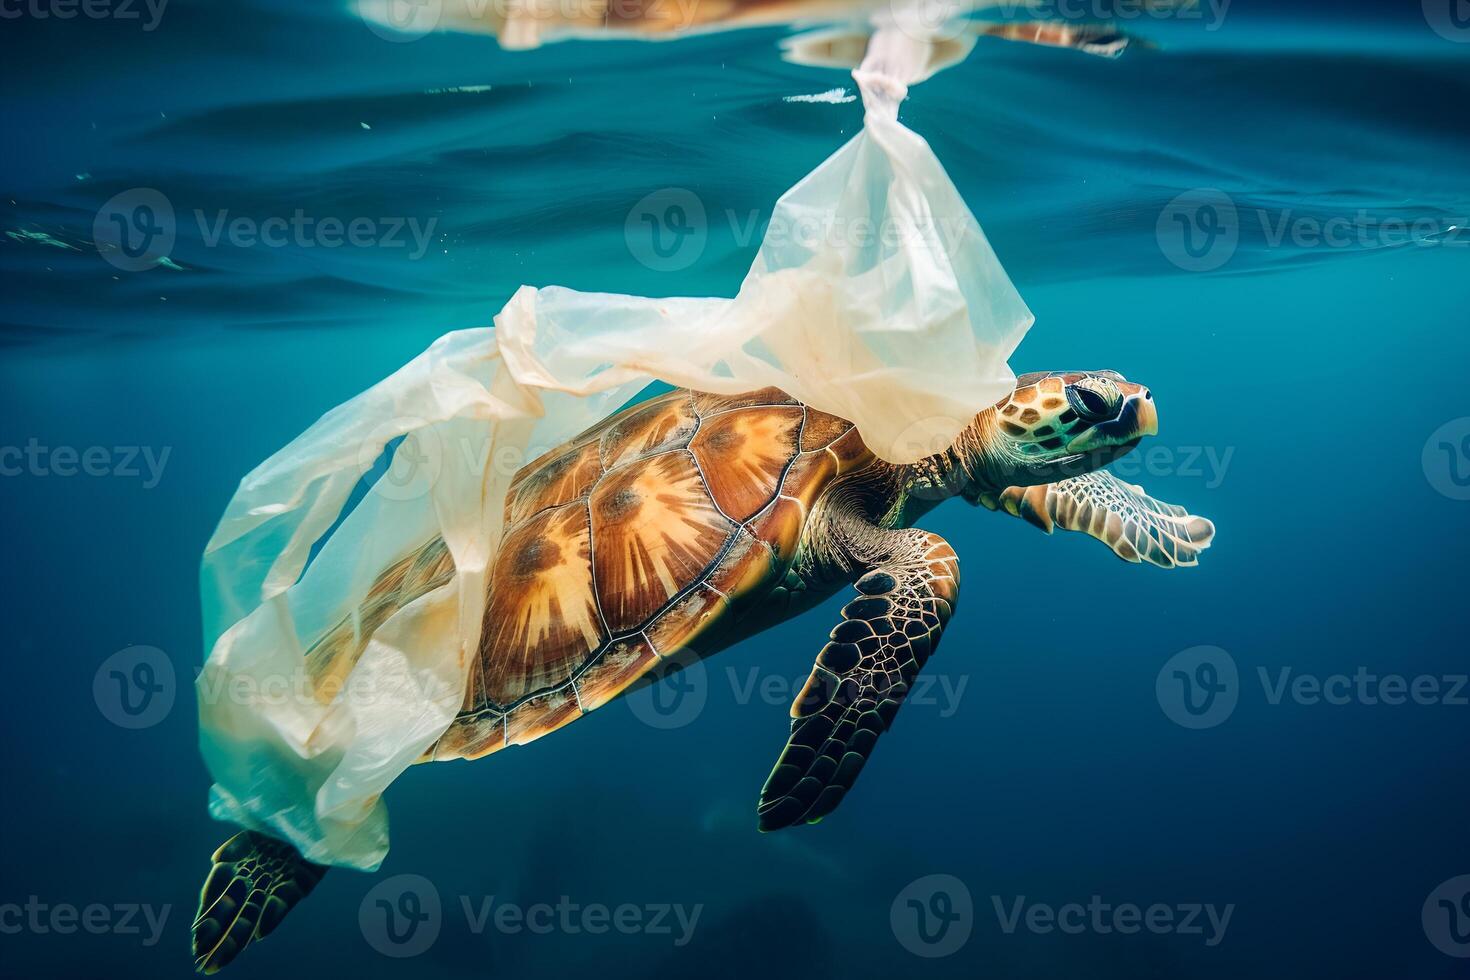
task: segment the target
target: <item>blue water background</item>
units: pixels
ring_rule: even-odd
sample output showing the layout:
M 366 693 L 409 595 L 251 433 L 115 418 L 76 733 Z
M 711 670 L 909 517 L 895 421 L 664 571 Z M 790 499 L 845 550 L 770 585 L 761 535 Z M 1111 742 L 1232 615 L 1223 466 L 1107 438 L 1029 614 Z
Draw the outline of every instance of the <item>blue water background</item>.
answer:
M 478 763 L 416 767 L 390 791 L 394 846 L 382 874 L 425 875 L 446 907 L 439 939 L 416 959 L 382 957 L 366 941 L 358 912 L 376 878 L 335 871 L 278 932 L 230 968 L 232 977 L 893 977 L 1463 977 L 1426 937 L 1420 906 L 1441 881 L 1469 872 L 1466 705 L 1271 704 L 1257 674 L 1466 674 L 1465 561 L 1470 504 L 1445 493 L 1430 434 L 1470 412 L 1470 251 L 1448 227 L 1470 212 L 1470 49 L 1431 32 L 1416 7 L 1287 8 L 1238 0 L 1221 26 L 1145 21 L 1134 28 L 1163 46 L 1111 61 L 993 41 L 916 91 L 902 114 L 944 161 L 1038 319 L 1012 364 L 1019 370 L 1112 367 L 1150 385 L 1161 409 L 1163 457 L 1127 472 L 1155 495 L 1214 519 L 1220 536 L 1197 570 L 1170 572 L 1122 564 L 1098 544 L 950 502 L 925 520 L 962 555 L 963 602 L 930 669 L 965 688 L 955 704 L 906 706 L 843 807 L 819 826 L 757 835 L 754 801 L 786 734 L 787 700 L 741 697 L 751 674 L 789 684 L 804 676 L 835 615 L 835 602 L 708 662 L 708 703 L 691 725 L 660 732 L 619 702 L 540 742 Z M 25 474 L 3 478 L 6 704 L 0 902 L 169 906 L 163 937 L 29 929 L 0 936 L 0 975 L 34 977 L 189 976 L 188 923 L 209 853 L 229 832 L 208 819 L 189 678 L 203 656 L 196 584 L 200 551 L 240 476 L 328 409 L 389 373 L 447 330 L 486 323 L 521 282 L 656 295 L 732 295 L 759 242 L 738 230 L 860 126 L 860 105 L 783 102 L 845 84 L 842 74 L 778 62 L 776 28 L 664 44 L 572 42 L 515 54 L 482 37 L 443 35 L 391 45 L 343 10 L 174 2 L 153 32 L 115 21 L 9 21 L 0 230 L 5 293 L 0 339 L 0 444 L 168 449 L 162 479 Z M 157 187 L 179 213 L 437 218 L 431 249 L 211 247 L 183 216 L 172 267 L 122 273 L 89 247 L 96 210 L 115 193 Z M 474 933 L 458 898 L 703 906 L 691 943 L 667 935 Z M 1085 903 L 1095 894 L 1110 902 L 1235 905 L 1223 942 L 1185 935 L 1005 932 L 993 902 Z M 108 722 L 93 696 L 94 674 L 111 653 L 138 643 L 164 650 L 181 678 L 176 706 L 158 725 L 131 732 Z M 1189 731 L 1161 711 L 1154 682 L 1170 656 L 1203 643 L 1226 649 L 1240 670 L 1239 706 L 1220 726 Z M 972 938 L 949 958 L 915 958 L 892 926 L 889 906 L 910 881 L 939 872 L 962 879 L 974 903 Z M 676 274 L 640 264 L 625 240 L 625 218 L 643 196 L 670 186 L 693 191 L 710 215 L 704 252 Z M 1172 263 L 1157 222 L 1177 194 L 1218 188 L 1239 207 L 1240 246 L 1218 270 L 1191 273 Z M 1269 242 L 1274 223 L 1359 215 L 1380 230 L 1347 247 Z M 1437 222 L 1434 243 L 1384 245 L 1383 220 Z

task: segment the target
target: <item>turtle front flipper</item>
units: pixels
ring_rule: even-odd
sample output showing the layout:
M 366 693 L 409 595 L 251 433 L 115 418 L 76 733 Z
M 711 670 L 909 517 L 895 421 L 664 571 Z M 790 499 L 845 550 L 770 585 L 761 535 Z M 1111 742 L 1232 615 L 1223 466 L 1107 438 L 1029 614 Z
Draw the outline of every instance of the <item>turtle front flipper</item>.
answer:
M 202 889 L 198 913 L 193 924 L 193 951 L 198 972 L 212 974 L 233 960 L 250 942 L 264 938 L 276 927 L 289 910 L 311 892 L 328 868 L 305 860 L 291 845 L 256 832 L 245 831 L 229 839 L 213 854 L 213 866 Z
M 1025 487 L 1013 486 L 997 493 L 983 492 L 976 499 L 985 507 L 1018 516 L 1049 534 L 1057 527 L 1084 532 L 1108 545 L 1120 557 L 1133 563 L 1144 561 L 1163 568 L 1196 566 L 1200 553 L 1210 546 L 1216 529 L 1211 521 L 1188 513 L 1184 508 L 1153 499 L 1139 486 L 1128 484 L 1104 470 L 1100 470 L 1054 483 Z
M 853 784 L 882 732 L 886 731 L 920 669 L 934 651 L 957 598 L 959 579 L 957 556 L 938 535 L 913 529 L 882 533 L 888 555 L 854 583 L 859 596 L 842 608 L 843 621 L 833 630 L 792 710 L 792 730 L 785 748 L 762 789 L 758 811 L 760 831 L 770 831 L 800 823 L 815 823 L 836 808 Z

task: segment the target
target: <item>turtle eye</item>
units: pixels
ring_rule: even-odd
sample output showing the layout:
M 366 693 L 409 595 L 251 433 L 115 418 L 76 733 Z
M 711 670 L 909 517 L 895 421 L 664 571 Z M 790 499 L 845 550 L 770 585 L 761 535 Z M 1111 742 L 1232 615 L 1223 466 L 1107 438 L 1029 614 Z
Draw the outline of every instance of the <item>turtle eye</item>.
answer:
M 1094 422 L 1115 418 L 1122 403 L 1122 392 L 1107 378 L 1091 377 L 1067 387 L 1066 394 L 1070 405 L 1083 419 Z

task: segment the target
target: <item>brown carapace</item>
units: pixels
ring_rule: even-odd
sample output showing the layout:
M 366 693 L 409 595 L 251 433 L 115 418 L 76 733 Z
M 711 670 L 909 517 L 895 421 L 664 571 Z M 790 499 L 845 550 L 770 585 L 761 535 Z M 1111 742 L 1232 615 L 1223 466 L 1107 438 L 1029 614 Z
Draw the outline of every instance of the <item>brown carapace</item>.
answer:
M 1152 393 L 1112 372 L 1057 372 L 1023 376 L 1009 397 L 978 415 L 949 449 L 904 466 L 886 462 L 870 451 L 853 425 L 772 389 L 727 396 L 676 389 L 631 406 L 519 470 L 508 491 L 503 539 L 491 565 L 483 625 L 459 716 L 420 761 L 471 759 L 535 740 L 600 707 L 629 688 L 786 620 L 848 586 L 855 590 L 792 707 L 792 729 L 761 794 L 756 814 L 762 831 L 818 821 L 842 802 L 938 641 L 958 602 L 959 560 L 945 540 L 911 524 L 940 501 L 953 495 L 1025 518 L 1048 532 L 1058 525 L 1100 538 L 1124 559 L 1169 567 L 1193 564 L 1214 535 L 1211 523 L 1153 498 L 1098 469 L 1158 430 Z M 195 926 L 196 963 L 211 973 L 274 925 L 325 871 L 265 835 L 246 831 L 218 852 Z M 383 573 L 363 607 L 306 654 L 312 678 L 340 687 L 374 629 L 388 614 L 450 579 L 454 563 L 437 538 Z
M 773 389 L 728 397 L 677 390 L 637 405 L 524 468 L 512 484 L 506 508 L 507 531 L 493 567 L 479 654 L 472 667 L 464 711 L 429 754 L 435 759 L 472 758 L 534 739 L 613 699 L 663 661 L 710 654 L 729 634 L 738 613 L 783 576 L 796 551 L 807 516 L 826 484 L 844 472 L 872 464 L 873 458 L 849 423 L 806 407 Z

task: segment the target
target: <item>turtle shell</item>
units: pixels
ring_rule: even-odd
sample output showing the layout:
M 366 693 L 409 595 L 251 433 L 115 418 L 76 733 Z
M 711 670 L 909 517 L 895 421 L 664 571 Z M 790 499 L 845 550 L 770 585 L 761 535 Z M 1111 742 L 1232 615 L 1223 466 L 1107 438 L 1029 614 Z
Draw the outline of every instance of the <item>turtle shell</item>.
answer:
M 507 494 L 503 540 L 492 564 L 482 635 L 461 714 L 430 753 L 433 759 L 476 758 L 505 746 L 526 743 L 608 702 L 665 660 L 701 655 L 728 641 L 731 622 L 768 592 L 790 566 L 811 504 L 833 477 L 872 460 L 850 423 L 806 407 L 776 388 L 723 397 L 679 389 L 629 407 L 519 470 Z

